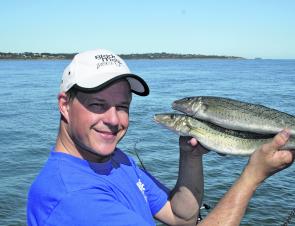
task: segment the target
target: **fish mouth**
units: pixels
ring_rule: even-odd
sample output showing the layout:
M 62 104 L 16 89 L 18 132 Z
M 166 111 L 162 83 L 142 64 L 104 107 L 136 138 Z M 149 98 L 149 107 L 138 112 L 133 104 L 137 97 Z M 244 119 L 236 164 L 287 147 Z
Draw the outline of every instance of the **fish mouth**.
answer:
M 177 110 L 183 112 L 184 111 L 184 107 L 182 103 L 180 102 L 182 101 L 175 101 L 171 104 L 173 105 L 171 106 L 173 110 Z
M 162 121 L 162 120 L 166 121 L 168 119 L 170 120 L 174 120 L 178 115 L 182 115 L 181 114 L 169 113 L 157 113 L 159 114 L 155 114 L 154 117 L 154 121 L 156 121 L 158 123 L 164 123 L 160 121 Z
M 189 102 L 188 104 L 186 101 L 186 99 L 179 99 L 181 100 L 177 100 L 173 102 L 171 108 L 172 106 L 172 109 L 186 114 L 187 115 L 192 115 L 193 112 L 192 111 L 190 108 Z
M 165 114 L 158 113 L 160 114 L 155 114 L 154 117 L 154 121 L 158 124 L 166 128 L 171 129 L 171 120 L 173 120 L 173 115 L 171 114 L 167 114 L 163 113 Z
M 175 109 L 177 105 L 176 101 L 175 100 L 172 104 L 172 109 L 177 110 Z
M 159 123 L 158 119 L 158 115 L 160 114 L 155 114 L 153 117 L 153 121 L 157 123 Z
M 160 121 L 164 119 L 164 114 L 162 114 L 158 113 L 160 114 L 155 114 L 153 118 L 154 122 L 156 122 L 158 124 L 162 124 L 164 123 Z

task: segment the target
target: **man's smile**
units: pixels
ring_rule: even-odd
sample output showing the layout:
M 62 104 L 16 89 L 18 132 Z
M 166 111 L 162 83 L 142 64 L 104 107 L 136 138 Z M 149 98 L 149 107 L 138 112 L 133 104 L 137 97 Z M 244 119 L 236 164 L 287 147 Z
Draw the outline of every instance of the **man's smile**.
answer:
M 117 130 L 113 132 L 114 131 L 104 130 L 94 129 L 94 131 L 98 133 L 100 137 L 101 136 L 104 139 L 108 140 L 112 140 L 115 139 L 115 138 L 120 130 Z

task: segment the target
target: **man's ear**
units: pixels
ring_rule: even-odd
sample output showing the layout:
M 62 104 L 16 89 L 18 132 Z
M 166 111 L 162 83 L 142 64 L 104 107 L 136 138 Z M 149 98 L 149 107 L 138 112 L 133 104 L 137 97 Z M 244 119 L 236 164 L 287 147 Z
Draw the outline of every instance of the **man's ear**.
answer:
M 58 102 L 59 110 L 61 114 L 62 119 L 66 122 L 68 122 L 69 116 L 69 105 L 70 101 L 67 95 L 63 92 L 58 95 Z

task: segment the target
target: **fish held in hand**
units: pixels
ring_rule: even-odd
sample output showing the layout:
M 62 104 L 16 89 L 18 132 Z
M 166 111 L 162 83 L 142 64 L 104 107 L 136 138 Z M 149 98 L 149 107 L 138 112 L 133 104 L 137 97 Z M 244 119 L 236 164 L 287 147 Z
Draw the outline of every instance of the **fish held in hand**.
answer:
M 164 114 L 156 114 L 153 119 L 158 123 L 171 130 L 183 136 L 191 136 L 195 138 L 206 148 L 221 154 L 239 155 L 246 156 L 250 155 L 256 150 L 263 144 L 271 141 L 274 135 L 264 135 L 242 131 L 236 131 L 220 127 L 208 122 L 199 120 L 186 115 L 180 114 L 166 113 Z M 282 149 L 295 149 L 295 142 L 294 138 L 290 138 L 288 142 Z
M 211 122 L 222 127 L 234 130 L 246 131 L 265 134 L 276 134 L 285 128 L 289 128 L 291 135 L 295 136 L 295 116 L 261 105 L 244 102 L 227 98 L 208 96 L 197 96 L 195 97 L 189 97 L 174 101 L 172 105 L 172 108 L 195 118 Z

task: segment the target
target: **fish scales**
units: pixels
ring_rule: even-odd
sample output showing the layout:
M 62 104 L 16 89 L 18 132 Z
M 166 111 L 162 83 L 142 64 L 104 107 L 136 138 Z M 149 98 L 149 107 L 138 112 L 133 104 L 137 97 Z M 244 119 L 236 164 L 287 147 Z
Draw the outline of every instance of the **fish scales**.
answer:
M 292 135 L 295 135 L 295 116 L 261 105 L 248 103 L 227 98 L 208 96 L 198 96 L 196 97 L 189 97 L 174 101 L 171 107 L 174 109 L 196 118 L 211 122 L 222 127 L 235 130 L 247 131 L 264 134 L 276 134 L 285 128 L 289 128 Z
M 199 119 L 196 121 L 200 121 L 202 122 L 207 126 L 222 133 L 223 133 L 237 137 L 243 138 L 246 139 L 258 139 L 258 138 L 262 139 L 273 138 L 274 136 L 274 134 L 263 134 L 252 132 L 245 131 L 233 130 L 221 127 L 210 122 Z
M 226 129 L 213 125 L 210 123 L 196 119 L 186 115 L 180 114 L 164 113 L 166 114 L 156 114 L 153 119 L 160 124 L 173 131 L 181 135 L 186 136 L 190 136 L 194 137 L 205 147 L 210 150 L 212 150 L 222 154 L 241 155 L 251 155 L 258 148 L 263 144 L 271 141 L 273 137 L 268 137 L 262 138 L 254 134 L 249 132 L 237 131 Z M 295 139 L 291 138 L 288 142 L 282 149 L 295 149 Z

